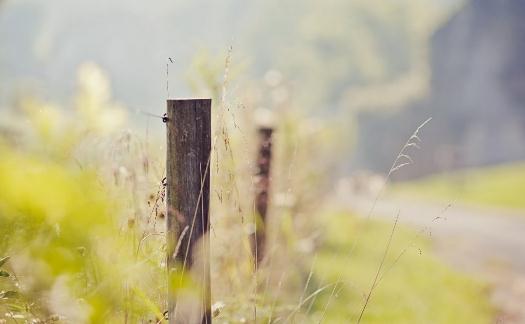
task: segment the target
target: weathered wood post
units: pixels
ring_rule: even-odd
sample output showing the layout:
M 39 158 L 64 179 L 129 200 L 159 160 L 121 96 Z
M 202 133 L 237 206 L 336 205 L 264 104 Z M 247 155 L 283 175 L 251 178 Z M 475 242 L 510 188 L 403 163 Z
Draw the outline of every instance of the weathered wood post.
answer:
M 251 238 L 252 253 L 255 259 L 256 270 L 263 259 L 266 246 L 266 224 L 267 226 L 266 217 L 268 208 L 270 177 L 270 170 L 272 154 L 272 138 L 273 128 L 265 126 L 258 129 L 258 148 L 256 164 L 255 195 L 255 228 Z
M 210 160 L 211 142 L 211 99 L 179 99 L 167 101 L 167 177 L 167 262 L 169 282 L 168 289 L 168 316 L 170 324 L 179 323 L 211 323 L 211 308 L 209 227 Z M 190 278 L 200 286 L 200 294 L 184 292 L 180 288 L 184 277 L 185 281 Z

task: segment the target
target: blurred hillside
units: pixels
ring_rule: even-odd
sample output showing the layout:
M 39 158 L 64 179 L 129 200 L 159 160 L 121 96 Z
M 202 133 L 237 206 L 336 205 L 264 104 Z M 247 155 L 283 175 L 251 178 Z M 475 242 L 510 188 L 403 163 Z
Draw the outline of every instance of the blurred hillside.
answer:
M 470 2 L 433 35 L 431 42 L 431 85 L 429 95 L 424 99 L 409 106 L 400 114 L 392 115 L 365 113 L 360 115 L 362 146 L 359 152 L 367 151 L 368 155 L 358 153 L 357 156 L 366 157 L 359 163 L 380 170 L 388 169 L 390 157 L 395 156 L 397 148 L 410 133 L 409 124 L 415 126 L 430 115 L 434 119 L 424 133 L 423 152 L 417 152 L 418 163 L 403 175 L 410 177 L 439 171 L 525 159 L 525 106 L 525 67 L 522 61 L 525 37 L 525 2 L 509 0 L 500 1 L 476 0 Z
M 140 1 L 66 1 L 9 0 L 0 9 L 0 62 L 1 98 L 7 98 L 14 92 L 37 91 L 50 98 L 64 100 L 75 86 L 71 80 L 77 66 L 87 60 L 93 61 L 109 72 L 113 84 L 115 96 L 131 107 L 145 107 L 161 112 L 164 106 L 167 57 L 173 57 L 175 61 L 170 67 L 170 81 L 171 95 L 184 96 L 191 94 L 185 82 L 193 56 L 204 48 L 221 57 L 231 44 L 234 49 L 234 63 L 247 63 L 249 70 L 242 74 L 254 78 L 261 78 L 269 69 L 279 69 L 292 85 L 299 103 L 321 115 L 327 111 L 350 105 L 348 91 L 354 87 L 389 82 L 422 67 L 425 39 L 438 20 L 458 0 L 440 1 L 433 0 L 371 1 L 355 1 L 333 0 L 320 2 L 311 0 L 267 1 L 259 0 L 253 1 L 229 0 L 217 2 L 180 0 L 174 1 L 162 0 L 146 6 Z
M 343 169 L 364 168 L 385 172 L 409 134 L 428 116 L 435 118 L 424 131 L 424 150 L 418 153 L 418 163 L 403 175 L 409 177 L 449 169 L 525 158 L 525 148 L 520 143 L 524 139 L 522 99 L 523 65 L 519 61 L 522 51 L 524 5 L 517 1 L 472 0 L 463 5 L 461 0 L 403 0 L 395 1 L 367 0 L 349 1 L 279 0 L 171 1 L 163 0 L 147 5 L 140 1 L 67 1 L 7 0 L 0 7 L 0 109 L 20 97 L 32 95 L 60 102 L 69 102 L 76 86 L 74 77 L 79 64 L 92 60 L 109 74 L 115 100 L 133 110 L 137 108 L 159 114 L 164 111 L 167 80 L 172 98 L 192 95 L 188 80 L 200 74 L 194 58 L 202 57 L 222 63 L 229 45 L 233 46 L 233 64 L 243 67 L 238 84 L 232 85 L 232 91 L 240 93 L 249 80 L 258 80 L 273 75 L 282 77 L 286 86 L 278 95 L 290 99 L 286 104 L 299 107 L 312 116 L 342 120 L 358 119 L 359 134 L 356 151 L 346 153 L 353 158 Z M 272 102 L 261 89 L 262 103 L 272 109 Z M 174 58 L 166 77 L 167 57 Z M 135 119 L 140 123 L 145 119 L 139 115 Z

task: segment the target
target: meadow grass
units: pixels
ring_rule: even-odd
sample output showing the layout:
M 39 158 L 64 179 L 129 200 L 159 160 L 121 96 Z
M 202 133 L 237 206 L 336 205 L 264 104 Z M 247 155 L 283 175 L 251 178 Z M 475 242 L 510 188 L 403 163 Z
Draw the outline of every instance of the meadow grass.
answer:
M 128 131 L 109 132 L 102 121 L 105 113 L 115 109 L 109 98 L 98 98 L 101 89 L 82 89 L 74 119 L 65 119 L 63 126 L 53 124 L 55 112 L 36 103 L 27 109 L 34 131 L 23 148 L 6 147 L 0 154 L 0 187 L 9 188 L 0 192 L 0 259 L 6 255 L 11 257 L 1 270 L 10 271 L 9 280 L 0 281 L 0 312 L 40 322 L 53 318 L 76 323 L 161 323 L 166 306 L 167 277 L 166 272 L 164 161 L 162 142 L 148 141 Z M 273 247 L 267 251 L 269 261 L 255 273 L 248 240 L 252 220 L 253 169 L 250 158 L 255 156 L 250 135 L 244 135 L 238 125 L 249 124 L 249 112 L 240 106 L 226 107 L 223 96 L 215 121 L 212 206 L 212 303 L 218 305 L 214 323 L 356 323 L 384 254 L 392 229 L 389 223 L 367 222 L 346 213 L 318 213 L 320 198 L 327 187 L 328 172 L 338 160 L 340 136 L 331 123 L 322 127 L 292 111 L 281 113 L 276 141 L 272 189 L 275 194 L 273 215 L 269 216 L 268 231 Z M 489 323 L 493 312 L 485 297 L 483 285 L 449 269 L 428 253 L 429 241 L 400 226 L 394 233 L 392 242 L 361 323 Z M 412 161 L 406 149 L 417 146 L 418 132 L 428 119 L 412 135 L 395 160 L 389 175 Z M 177 288 L 195 291 L 191 282 Z M 17 298 L 6 299 L 6 292 Z M 85 301 L 77 308 L 79 299 Z
M 513 209 L 525 210 L 525 200 L 522 193 L 525 189 L 525 163 L 516 163 L 504 165 L 466 170 L 453 173 L 433 176 L 419 180 L 393 185 L 391 192 L 396 195 L 416 197 L 427 199 L 454 202 L 458 202 L 475 205 L 499 207 Z
M 430 252 L 430 240 L 407 228 L 399 225 L 396 229 L 382 270 L 379 275 L 379 283 L 373 291 L 361 323 L 491 323 L 493 318 L 493 311 L 486 296 L 486 286 L 460 273 L 455 272 L 445 265 Z M 315 260 L 311 291 L 315 290 L 316 285 L 320 286 L 324 283 L 338 281 L 343 282 L 331 297 L 329 293 L 324 293 L 316 299 L 314 307 L 314 316 L 323 317 L 325 323 L 355 323 L 362 309 L 365 298 L 369 291 L 387 245 L 388 238 L 392 230 L 392 224 L 380 221 L 369 221 L 344 213 L 334 213 L 324 218 L 325 238 Z M 357 245 L 352 250 L 358 231 L 362 231 Z

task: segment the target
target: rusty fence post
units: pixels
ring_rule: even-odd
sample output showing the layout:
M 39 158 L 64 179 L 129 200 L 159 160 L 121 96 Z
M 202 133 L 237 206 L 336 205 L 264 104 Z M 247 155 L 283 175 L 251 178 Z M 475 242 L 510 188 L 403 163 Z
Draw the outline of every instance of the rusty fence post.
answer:
M 264 258 L 266 246 L 267 223 L 266 219 L 269 199 L 270 177 L 270 171 L 272 155 L 272 135 L 274 131 L 272 127 L 260 127 L 258 130 L 258 148 L 256 164 L 255 195 L 255 228 L 250 240 L 252 251 L 255 261 L 255 267 L 257 268 Z
M 166 163 L 167 201 L 167 254 L 168 280 L 168 318 L 170 324 L 179 323 L 211 323 L 210 255 L 209 228 L 210 159 L 211 143 L 211 99 L 180 99 L 182 100 L 167 100 L 167 159 Z M 191 278 L 198 286 L 199 292 L 186 292 L 180 287 Z

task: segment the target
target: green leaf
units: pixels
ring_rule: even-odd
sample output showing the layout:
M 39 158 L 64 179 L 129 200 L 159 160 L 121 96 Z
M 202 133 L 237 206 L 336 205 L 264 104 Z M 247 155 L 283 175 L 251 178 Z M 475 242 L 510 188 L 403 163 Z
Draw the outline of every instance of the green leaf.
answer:
M 26 309 L 25 305 L 24 305 L 17 303 L 19 301 L 15 301 L 13 302 L 4 304 L 8 307 L 9 310 L 18 312 L 22 312 L 26 310 Z M 0 295 L 1 297 L 1 293 Z
M 0 259 L 0 267 L 4 265 L 10 258 L 10 256 L 7 256 Z
M 147 297 L 145 293 L 143 291 L 136 287 L 132 287 L 132 289 L 142 300 L 145 304 L 145 305 L 150 311 L 154 313 L 157 319 L 162 319 L 165 317 L 164 316 L 161 311 L 151 299 Z
M 15 298 L 19 296 L 18 292 L 14 291 L 6 291 L 4 292 L 0 292 L 0 298 L 4 298 L 8 299 L 11 298 Z
M 10 275 L 7 271 L 1 270 L 0 271 L 0 277 L 9 277 Z

